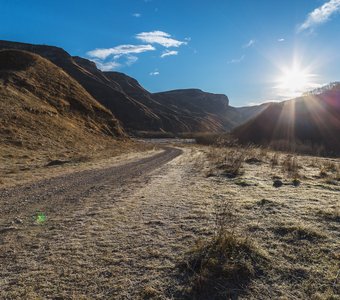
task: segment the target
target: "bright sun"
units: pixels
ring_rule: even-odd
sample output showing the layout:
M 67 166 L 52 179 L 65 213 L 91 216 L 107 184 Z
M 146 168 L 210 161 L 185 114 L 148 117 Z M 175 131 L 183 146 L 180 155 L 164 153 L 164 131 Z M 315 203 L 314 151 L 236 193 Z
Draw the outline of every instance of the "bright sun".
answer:
M 304 90 L 307 86 L 308 88 L 309 78 L 309 74 L 303 70 L 298 68 L 292 68 L 294 69 L 287 70 L 279 80 L 280 82 L 280 87 L 283 88 L 288 89 L 292 91 L 297 91 Z
M 310 73 L 310 70 L 301 66 L 299 63 L 295 63 L 290 67 L 284 67 L 280 68 L 281 70 L 281 76 L 277 80 L 277 84 L 276 88 L 280 90 L 282 94 L 292 97 L 301 95 L 303 93 L 315 87 L 315 83 L 313 83 L 313 79 L 315 79 L 315 75 Z

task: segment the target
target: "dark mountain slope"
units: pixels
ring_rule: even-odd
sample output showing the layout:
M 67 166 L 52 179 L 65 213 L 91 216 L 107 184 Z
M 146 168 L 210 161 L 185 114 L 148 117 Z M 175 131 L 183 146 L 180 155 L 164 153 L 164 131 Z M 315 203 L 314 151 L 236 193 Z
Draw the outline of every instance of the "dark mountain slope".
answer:
M 205 118 L 214 122 L 219 129 L 214 131 L 221 131 L 229 130 L 243 123 L 256 115 L 266 107 L 266 103 L 265 105 L 241 108 L 236 108 L 229 105 L 229 100 L 227 96 L 223 94 L 215 94 L 202 91 L 198 89 L 184 89 L 180 90 L 176 90 L 152 94 L 152 97 L 160 103 L 175 110 L 180 110 L 188 114 L 194 114 L 199 118 Z
M 114 82 L 106 77 L 104 73 L 97 69 L 94 63 L 82 58 L 70 56 L 67 52 L 60 48 L 51 46 L 39 45 L 33 45 L 29 44 L 3 41 L 0 41 L 0 49 L 17 49 L 29 51 L 40 55 L 54 63 L 75 79 L 98 101 L 113 112 L 116 117 L 122 122 L 125 127 L 132 128 L 140 121 L 142 123 L 152 127 L 154 119 L 158 119 L 144 106 L 143 106 L 137 101 L 127 96 L 119 90 L 119 86 Z
M 141 86 L 138 81 L 122 73 L 116 72 L 105 72 L 106 76 L 118 83 L 122 90 L 130 97 L 136 99 L 151 109 L 160 119 L 161 129 L 173 132 L 186 132 L 209 131 L 222 131 L 230 128 L 216 115 L 204 109 L 207 107 L 213 107 L 217 103 L 224 108 L 226 105 L 228 108 L 228 98 L 225 96 L 211 94 L 200 91 L 200 95 L 196 94 L 197 98 L 193 97 L 189 100 L 187 96 L 192 94 L 191 89 L 183 90 L 181 94 L 176 98 L 167 95 L 173 93 L 174 91 L 155 94 L 150 93 Z M 198 96 L 205 95 L 205 94 L 210 95 L 210 97 L 206 97 L 201 101 Z M 174 105 L 174 101 L 180 101 L 179 105 Z M 225 106 L 225 97 L 227 101 Z M 215 95 L 217 99 L 214 99 Z
M 335 154 L 340 152 L 340 84 L 331 89 L 316 95 L 309 95 L 280 103 L 273 103 L 259 115 L 248 122 L 236 128 L 232 133 L 242 142 L 251 142 L 261 144 L 274 144 L 281 143 L 284 145 L 291 146 L 300 143 L 315 145 L 321 145 L 325 147 L 326 151 Z
M 0 54 L 0 109 L 1 113 L 0 124 L 0 147 L 19 147 L 20 149 L 37 150 L 45 149 L 51 152 L 66 148 L 75 149 L 96 143 L 102 143 L 124 135 L 123 131 L 119 124 L 110 111 L 97 102 L 82 86 L 63 71 L 48 60 L 29 52 L 14 50 L 2 50 Z
M 261 107 L 248 110 L 248 113 L 229 106 L 227 96 L 213 94 L 191 89 L 152 94 L 147 91 L 134 79 L 122 73 L 116 72 L 101 72 L 93 62 L 80 57 L 72 57 L 67 52 L 60 48 L 42 45 L 34 45 L 14 42 L 0 41 L 0 49 L 17 49 L 29 51 L 43 56 L 61 68 L 83 86 L 91 96 L 111 111 L 121 122 L 126 129 L 131 132 L 140 131 L 167 131 L 176 133 L 181 132 L 219 132 L 231 129 L 245 121 L 251 116 L 261 111 Z

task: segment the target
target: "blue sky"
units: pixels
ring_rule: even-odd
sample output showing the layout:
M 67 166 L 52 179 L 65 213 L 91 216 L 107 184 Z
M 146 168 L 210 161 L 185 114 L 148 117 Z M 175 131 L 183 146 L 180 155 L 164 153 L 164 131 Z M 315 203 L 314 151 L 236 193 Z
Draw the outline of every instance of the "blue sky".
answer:
M 271 100 L 279 100 L 286 99 L 304 91 L 332 81 L 340 81 L 340 0 L 214 0 L 208 1 L 194 0 L 99 0 L 95 1 L 77 0 L 70 1 L 10 0 L 0 0 L 0 39 L 23 42 L 53 45 L 62 47 L 72 55 L 77 55 L 94 60 L 101 69 L 121 71 L 135 78 L 147 89 L 153 92 L 182 88 L 199 88 L 209 92 L 224 93 L 229 96 L 232 105 L 239 106 Z

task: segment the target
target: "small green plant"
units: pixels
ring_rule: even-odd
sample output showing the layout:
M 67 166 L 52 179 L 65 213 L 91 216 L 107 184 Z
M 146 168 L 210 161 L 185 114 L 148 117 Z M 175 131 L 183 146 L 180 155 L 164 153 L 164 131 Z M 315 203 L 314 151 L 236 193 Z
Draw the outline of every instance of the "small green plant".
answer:
M 33 217 L 35 221 L 37 224 L 41 224 L 45 223 L 46 219 L 46 215 L 42 212 L 37 212 L 35 216 Z

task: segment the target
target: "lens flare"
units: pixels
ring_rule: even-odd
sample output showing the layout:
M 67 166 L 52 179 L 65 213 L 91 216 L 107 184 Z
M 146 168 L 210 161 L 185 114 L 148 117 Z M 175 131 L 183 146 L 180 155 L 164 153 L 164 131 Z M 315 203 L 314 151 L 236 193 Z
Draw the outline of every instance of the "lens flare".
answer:
M 281 76 L 277 79 L 277 83 L 276 88 L 281 91 L 282 94 L 293 97 L 299 96 L 304 93 L 310 90 L 319 86 L 319 85 L 314 82 L 316 75 L 311 73 L 309 69 L 301 66 L 300 64 L 295 63 L 289 67 L 281 67 Z

